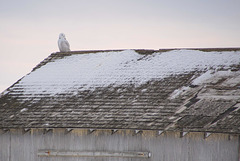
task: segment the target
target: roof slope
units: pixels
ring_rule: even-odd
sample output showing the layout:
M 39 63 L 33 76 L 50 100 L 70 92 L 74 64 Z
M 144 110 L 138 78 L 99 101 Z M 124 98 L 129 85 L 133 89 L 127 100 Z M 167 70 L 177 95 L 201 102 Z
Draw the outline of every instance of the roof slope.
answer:
M 0 100 L 0 128 L 83 128 L 116 129 L 137 129 L 195 131 L 213 132 L 240 133 L 240 49 L 221 49 L 215 50 L 206 49 L 202 51 L 198 50 L 161 50 L 157 51 L 145 50 L 101 51 L 85 51 L 62 53 L 54 53 L 34 68 L 32 72 L 28 74 L 2 93 Z

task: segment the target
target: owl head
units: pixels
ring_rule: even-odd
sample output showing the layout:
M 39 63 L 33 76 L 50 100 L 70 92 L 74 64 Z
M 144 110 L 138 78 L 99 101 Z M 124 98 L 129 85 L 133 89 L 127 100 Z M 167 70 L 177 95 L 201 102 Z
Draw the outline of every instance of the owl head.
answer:
M 64 38 L 65 40 L 65 34 L 64 33 L 60 33 L 59 35 L 59 39 Z

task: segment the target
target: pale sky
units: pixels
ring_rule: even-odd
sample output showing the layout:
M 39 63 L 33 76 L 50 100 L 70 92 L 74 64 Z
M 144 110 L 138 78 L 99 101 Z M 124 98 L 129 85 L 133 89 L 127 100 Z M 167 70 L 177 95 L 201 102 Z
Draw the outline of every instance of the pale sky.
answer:
M 0 92 L 9 87 L 19 79 L 28 73 L 42 60 L 52 53 L 58 51 L 57 41 L 59 33 L 64 32 L 72 50 L 116 49 L 149 49 L 172 48 L 195 48 L 236 47 L 240 47 L 240 0 L 66 0 L 0 0 Z

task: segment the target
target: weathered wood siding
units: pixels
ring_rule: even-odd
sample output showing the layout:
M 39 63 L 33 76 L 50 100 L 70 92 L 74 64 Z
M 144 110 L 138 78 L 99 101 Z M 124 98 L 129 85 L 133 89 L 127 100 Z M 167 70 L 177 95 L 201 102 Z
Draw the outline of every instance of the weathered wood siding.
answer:
M 113 134 L 111 130 L 97 130 L 91 133 L 87 130 L 74 130 L 66 134 L 65 129 L 56 129 L 47 133 L 42 130 L 32 130 L 24 134 L 23 134 L 21 130 L 13 130 L 0 134 L 0 161 L 91 161 L 167 161 L 238 161 L 238 151 L 239 145 L 238 136 L 223 134 L 213 134 L 204 139 L 204 133 L 189 133 L 182 137 L 180 137 L 180 133 L 176 132 L 169 132 L 158 135 L 156 131 L 145 131 L 137 134 L 132 130 L 120 130 Z M 110 157 L 44 157 L 36 155 L 40 149 L 49 149 L 71 151 L 119 151 L 125 151 L 148 152 L 152 154 L 150 158 L 132 158 Z

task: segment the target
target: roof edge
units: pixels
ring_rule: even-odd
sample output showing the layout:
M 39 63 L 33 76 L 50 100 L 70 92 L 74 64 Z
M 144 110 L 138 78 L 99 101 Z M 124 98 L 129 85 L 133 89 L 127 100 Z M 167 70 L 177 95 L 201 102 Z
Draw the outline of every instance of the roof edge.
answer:
M 65 55 L 74 54 L 86 54 L 90 53 L 107 52 L 117 52 L 127 50 L 135 50 L 136 52 L 140 52 L 142 54 L 147 53 L 145 54 L 149 54 L 149 52 L 167 52 L 173 50 L 197 50 L 206 52 L 219 51 L 219 52 L 224 51 L 240 51 L 240 47 L 228 47 L 224 48 L 169 48 L 151 49 L 114 49 L 92 50 L 80 50 L 76 51 L 62 52 L 55 52 L 51 54 L 61 54 Z
M 150 131 L 158 133 L 160 135 L 165 132 L 183 133 L 198 133 L 221 134 L 238 135 L 240 135 L 240 133 L 236 132 L 230 132 L 222 131 L 224 132 L 208 130 L 204 131 L 198 130 L 172 130 L 154 129 L 135 129 L 129 128 L 130 129 L 121 128 L 100 128 L 79 128 L 73 127 L 75 128 L 68 127 L 70 128 L 61 127 L 57 127 L 53 128 L 53 127 L 46 128 L 42 127 L 28 128 L 18 127 L 20 128 L 0 128 L 0 134 L 8 132 L 12 130 L 21 130 L 25 133 L 30 131 L 33 130 L 42 130 L 48 132 L 48 131 L 62 129 L 66 131 L 66 132 L 70 132 L 73 130 L 85 130 L 90 132 L 88 133 L 91 133 L 95 131 L 104 131 L 109 132 L 107 131 L 112 131 L 112 133 L 116 133 L 118 131 L 132 131 L 137 134 L 137 133 L 141 133 L 145 131 Z

